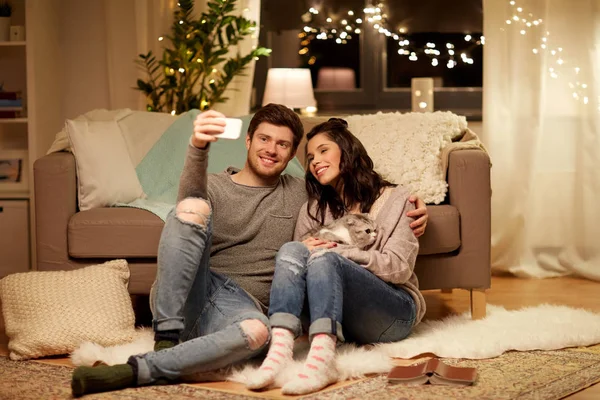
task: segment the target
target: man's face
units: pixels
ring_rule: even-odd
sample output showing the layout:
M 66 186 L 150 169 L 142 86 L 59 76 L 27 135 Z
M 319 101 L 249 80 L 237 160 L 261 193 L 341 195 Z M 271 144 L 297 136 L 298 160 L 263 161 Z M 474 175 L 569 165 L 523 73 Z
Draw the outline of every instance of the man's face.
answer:
M 248 134 L 246 137 L 246 146 L 248 150 L 247 160 L 250 171 L 260 178 L 267 180 L 272 180 L 277 179 L 284 170 L 289 162 L 295 155 L 293 148 L 293 142 L 294 136 L 290 128 L 282 126 L 278 126 L 263 122 L 257 128 L 251 140 Z

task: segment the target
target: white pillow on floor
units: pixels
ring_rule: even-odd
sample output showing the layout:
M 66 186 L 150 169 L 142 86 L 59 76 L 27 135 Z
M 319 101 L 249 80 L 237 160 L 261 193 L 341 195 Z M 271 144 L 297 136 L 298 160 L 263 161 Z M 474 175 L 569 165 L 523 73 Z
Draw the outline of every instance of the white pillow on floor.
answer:
M 135 337 L 135 319 L 130 296 L 127 289 L 130 273 L 127 262 L 123 260 L 115 260 L 106 263 L 68 271 L 34 271 L 9 275 L 0 280 L 0 297 L 11 360 L 22 360 L 70 353 L 82 343 L 89 341 L 105 346 L 112 346 L 129 342 Z

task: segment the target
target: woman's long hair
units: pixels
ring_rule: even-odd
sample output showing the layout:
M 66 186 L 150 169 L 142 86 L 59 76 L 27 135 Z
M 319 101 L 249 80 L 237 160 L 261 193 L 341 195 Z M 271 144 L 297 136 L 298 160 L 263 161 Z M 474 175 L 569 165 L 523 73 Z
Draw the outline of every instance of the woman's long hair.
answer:
M 346 211 L 359 203 L 361 213 L 368 213 L 374 203 L 380 195 L 383 187 L 397 186 L 386 180 L 373 169 L 373 162 L 362 144 L 348 129 L 348 124 L 344 119 L 332 118 L 326 122 L 316 125 L 307 135 L 307 140 L 311 140 L 315 136 L 322 133 L 339 146 L 341 151 L 339 185 L 342 185 L 343 198 L 339 195 L 335 188 L 329 185 L 321 185 L 307 167 L 305 179 L 309 200 L 315 200 L 318 206 L 316 211 L 316 215 L 312 215 L 310 208 L 309 213 L 310 217 L 322 225 L 325 219 L 325 211 L 328 206 L 334 218 L 338 218 L 344 215 Z

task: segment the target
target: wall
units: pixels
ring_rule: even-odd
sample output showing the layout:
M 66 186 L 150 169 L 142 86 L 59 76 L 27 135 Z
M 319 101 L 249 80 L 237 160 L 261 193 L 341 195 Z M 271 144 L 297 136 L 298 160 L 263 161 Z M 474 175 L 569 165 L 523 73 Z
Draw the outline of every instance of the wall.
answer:
M 38 1 L 30 2 L 28 15 L 27 30 L 27 45 L 28 59 L 27 68 L 30 98 L 28 103 L 30 119 L 29 136 L 30 157 L 34 160 L 44 155 L 54 139 L 55 134 L 61 129 L 64 123 L 64 66 L 62 54 L 63 46 L 60 40 L 60 31 L 62 24 L 62 11 L 61 4 L 62 0 L 49 0 L 42 2 Z
M 60 30 L 61 56 L 65 61 L 63 72 L 64 90 L 63 94 L 64 108 L 64 114 L 66 118 L 73 118 L 87 111 L 100 107 L 105 107 L 109 104 L 108 75 L 107 77 L 106 34 L 104 22 L 105 8 L 105 1 L 62 0 L 61 31 Z

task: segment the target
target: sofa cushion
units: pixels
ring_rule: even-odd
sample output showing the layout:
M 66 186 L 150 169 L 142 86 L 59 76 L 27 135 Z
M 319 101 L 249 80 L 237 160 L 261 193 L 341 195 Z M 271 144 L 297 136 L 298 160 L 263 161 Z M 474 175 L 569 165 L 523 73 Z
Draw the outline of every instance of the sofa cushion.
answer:
M 79 212 L 70 218 L 68 226 L 68 249 L 70 257 L 79 258 L 139 258 L 156 257 L 160 236 L 164 223 L 159 217 L 145 210 L 130 208 L 97 208 Z
M 78 203 L 81 210 L 88 210 L 93 208 L 110 206 L 120 202 L 127 203 L 144 196 L 143 190 L 130 157 L 129 152 L 116 120 L 96 120 L 76 119 L 66 121 L 66 130 L 76 161 L 77 175 Z
M 419 238 L 419 255 L 427 255 L 448 253 L 458 249 L 461 245 L 460 228 L 460 216 L 457 208 L 450 205 L 428 205 L 427 207 L 429 218 L 425 234 Z
M 70 256 L 76 258 L 155 258 L 157 254 L 159 241 L 163 226 L 163 221 L 155 215 L 145 210 L 130 208 L 98 208 L 77 213 L 69 220 L 68 233 L 68 247 Z M 419 255 L 447 253 L 460 248 L 460 226 L 458 209 L 449 205 L 438 206 L 428 206 L 429 219 L 425 234 L 419 239 L 420 245 Z

